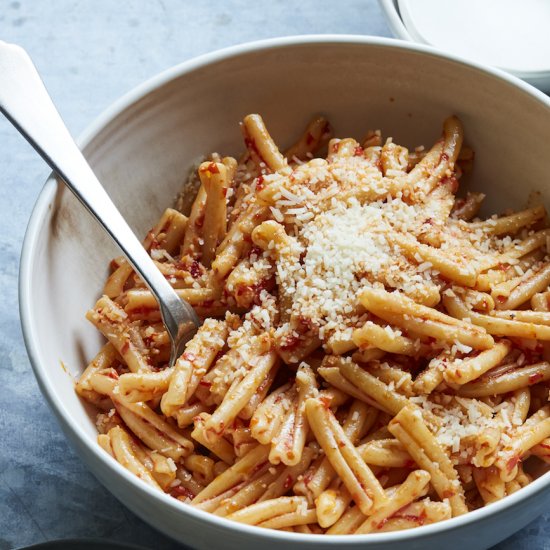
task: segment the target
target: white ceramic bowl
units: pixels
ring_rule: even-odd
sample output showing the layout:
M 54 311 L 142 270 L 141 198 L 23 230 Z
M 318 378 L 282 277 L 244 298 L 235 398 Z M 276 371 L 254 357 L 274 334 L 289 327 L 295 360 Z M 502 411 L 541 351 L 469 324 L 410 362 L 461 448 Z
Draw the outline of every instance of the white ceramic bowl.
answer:
M 329 116 L 339 136 L 361 136 L 369 128 L 379 128 L 402 144 L 431 144 L 439 134 L 443 119 L 451 113 L 459 115 L 465 126 L 467 140 L 477 152 L 473 184 L 488 193 L 492 210 L 522 205 L 530 189 L 539 188 L 550 200 L 549 176 L 550 100 L 526 84 L 501 72 L 485 69 L 420 46 L 386 39 L 354 36 L 315 36 L 277 39 L 234 47 L 181 64 L 150 80 L 118 101 L 90 127 L 81 140 L 88 160 L 136 233 L 143 235 L 174 198 L 192 161 L 205 152 L 237 153 L 242 147 L 237 123 L 247 112 L 261 112 L 277 142 L 287 146 L 315 112 Z M 72 382 L 100 346 L 100 337 L 83 316 L 100 292 L 110 258 L 118 254 L 114 246 L 63 186 L 49 178 L 31 217 L 23 249 L 20 278 L 20 309 L 26 345 L 38 382 L 68 438 L 97 478 L 137 515 L 168 535 L 197 548 L 264 549 L 334 546 L 404 549 L 481 549 L 500 541 L 535 518 L 549 499 L 550 476 L 545 475 L 514 495 L 478 511 L 441 523 L 404 532 L 344 537 L 309 536 L 248 527 L 202 512 L 149 488 L 104 453 L 97 444 L 91 409 L 75 395 Z

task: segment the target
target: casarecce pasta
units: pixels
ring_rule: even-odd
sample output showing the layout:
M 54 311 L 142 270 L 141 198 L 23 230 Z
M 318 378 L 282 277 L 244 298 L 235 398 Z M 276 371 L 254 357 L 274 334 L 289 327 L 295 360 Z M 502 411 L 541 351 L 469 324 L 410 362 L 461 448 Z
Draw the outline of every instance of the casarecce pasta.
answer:
M 185 189 L 196 194 L 188 208 L 168 208 L 143 242 L 146 249 L 176 291 L 193 305 L 204 322 L 173 367 L 168 368 L 169 342 L 154 298 L 124 260 L 115 259 L 102 295 L 87 316 L 107 340 L 75 386 L 80 396 L 97 406 L 98 443 L 110 456 L 149 485 L 197 508 L 246 524 L 311 534 L 362 534 L 406 529 L 452 518 L 505 497 L 529 483 L 535 462 L 550 462 L 550 406 L 548 402 L 550 374 L 550 230 L 543 205 L 482 219 L 477 217 L 485 195 L 470 191 L 458 199 L 459 177 L 472 166 L 474 152 L 463 144 L 463 128 L 455 116 L 444 121 L 442 136 L 430 150 L 410 150 L 370 130 L 363 141 L 333 138 L 331 127 L 323 117 L 313 118 L 302 136 L 284 152 L 277 147 L 259 114 L 246 116 L 241 125 L 246 149 L 239 161 L 215 153 L 201 163 Z

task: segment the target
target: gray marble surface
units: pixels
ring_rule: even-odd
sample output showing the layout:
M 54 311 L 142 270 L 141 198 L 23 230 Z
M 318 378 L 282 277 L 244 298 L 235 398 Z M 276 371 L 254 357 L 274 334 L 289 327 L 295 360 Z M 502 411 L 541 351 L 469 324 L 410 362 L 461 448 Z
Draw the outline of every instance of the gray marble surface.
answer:
M 241 42 L 276 36 L 309 33 L 348 33 L 390 36 L 376 0 L 303 0 L 296 2 L 277 0 L 79 0 L 0 0 L 0 39 L 18 43 L 27 49 L 40 71 L 50 92 L 74 135 L 82 131 L 88 123 L 116 98 L 143 80 L 172 65 L 202 53 Z M 0 119 L 0 388 L 0 550 L 8 549 L 59 538 L 96 537 L 138 544 L 151 548 L 167 550 L 181 547 L 149 527 L 121 505 L 86 469 L 67 443 L 38 389 L 28 361 L 20 329 L 17 298 L 18 261 L 26 224 L 38 193 L 48 173 L 44 164 L 5 120 Z M 498 550 L 550 549 L 548 514 L 498 546 Z

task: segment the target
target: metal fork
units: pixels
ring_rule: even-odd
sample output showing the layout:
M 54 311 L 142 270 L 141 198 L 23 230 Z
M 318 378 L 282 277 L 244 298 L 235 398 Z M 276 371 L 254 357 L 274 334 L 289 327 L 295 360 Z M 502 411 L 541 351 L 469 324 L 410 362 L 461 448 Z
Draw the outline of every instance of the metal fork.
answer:
M 200 325 L 200 321 L 190 304 L 180 298 L 158 269 L 122 216 L 95 175 L 72 138 L 50 97 L 35 67 L 26 51 L 18 46 L 0 41 L 0 110 L 42 157 L 119 246 L 124 255 L 151 291 L 159 304 L 162 319 L 171 340 L 170 367 L 183 352 L 185 344 L 193 336 Z

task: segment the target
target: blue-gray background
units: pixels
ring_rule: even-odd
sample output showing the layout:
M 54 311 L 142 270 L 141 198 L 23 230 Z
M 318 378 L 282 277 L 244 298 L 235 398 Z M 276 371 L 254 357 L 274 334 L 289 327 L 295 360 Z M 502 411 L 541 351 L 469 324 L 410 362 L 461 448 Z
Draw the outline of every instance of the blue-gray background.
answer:
M 376 0 L 302 0 L 295 2 L 276 0 L 0 0 L 0 39 L 20 44 L 29 52 L 73 135 L 78 135 L 90 121 L 119 96 L 145 79 L 174 64 L 212 50 L 247 41 L 277 36 L 310 33 L 346 33 L 391 36 Z M 18 261 L 25 229 L 33 204 L 49 171 L 33 151 L 4 119 L 0 119 L 0 476 L 0 550 L 8 549 L 59 538 L 100 537 L 165 550 L 182 548 L 142 522 L 111 496 L 86 469 L 67 443 L 38 389 L 27 358 L 20 329 L 17 298 Z M 550 549 L 548 514 L 498 546 L 498 550 Z

